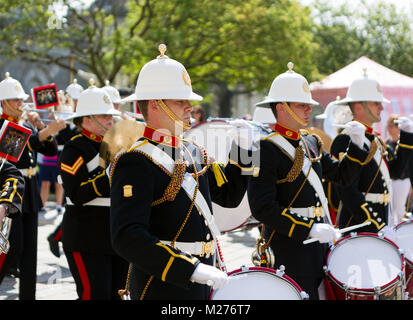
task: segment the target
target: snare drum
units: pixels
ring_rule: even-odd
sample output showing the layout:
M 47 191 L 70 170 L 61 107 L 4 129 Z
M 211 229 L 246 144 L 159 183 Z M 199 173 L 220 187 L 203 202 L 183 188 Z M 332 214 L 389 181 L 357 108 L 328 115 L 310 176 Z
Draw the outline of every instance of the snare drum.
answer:
M 327 264 L 324 268 L 328 279 L 334 292 L 335 296 L 338 300 L 403 300 L 404 257 L 395 243 L 385 238 L 381 238 L 377 234 L 371 233 L 355 233 L 340 240 L 331 248 L 327 256 Z
M 260 267 L 242 267 L 229 273 L 229 279 L 227 283 L 223 288 L 216 290 L 212 290 L 210 300 L 308 300 L 308 295 L 289 277 L 283 271 Z
M 413 297 L 413 220 L 409 220 L 401 223 L 394 228 L 395 234 L 396 232 L 396 237 L 395 241 L 398 246 L 402 249 L 406 260 L 406 272 L 405 270 L 406 291 L 409 295 L 410 298 Z

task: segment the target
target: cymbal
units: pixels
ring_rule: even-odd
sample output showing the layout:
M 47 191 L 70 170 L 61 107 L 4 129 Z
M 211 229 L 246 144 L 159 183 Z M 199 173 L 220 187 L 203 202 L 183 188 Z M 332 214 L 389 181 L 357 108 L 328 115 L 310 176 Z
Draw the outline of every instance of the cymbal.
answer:
M 324 144 L 324 150 L 327 150 L 325 151 L 330 152 L 331 145 L 332 143 L 332 139 L 322 130 L 316 127 L 308 127 L 304 129 L 310 133 L 311 134 L 316 134 L 320 137 Z
M 99 165 L 104 168 L 106 168 L 113 161 L 115 156 L 120 152 L 128 150 L 139 138 L 143 136 L 145 125 L 141 123 L 134 120 L 120 120 L 111 127 L 105 134 L 101 143 L 99 155 Z

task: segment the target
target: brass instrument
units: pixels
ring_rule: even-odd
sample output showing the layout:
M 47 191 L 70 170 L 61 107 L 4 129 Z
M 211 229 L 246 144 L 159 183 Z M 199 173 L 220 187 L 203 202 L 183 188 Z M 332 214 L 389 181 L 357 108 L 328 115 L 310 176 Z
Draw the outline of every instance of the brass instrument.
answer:
M 304 129 L 310 133 L 308 134 L 315 134 L 319 136 L 324 145 L 323 144 L 323 149 L 327 151 L 329 154 L 331 148 L 332 140 L 328 134 L 322 130 L 316 127 L 309 127 Z
M 9 250 L 10 246 L 9 240 L 8 239 L 9 237 L 12 220 L 10 218 L 6 217 L 5 217 L 1 223 L 0 221 L 0 253 L 2 253 L 7 254 Z
M 107 168 L 112 161 L 113 161 L 115 156 L 120 152 L 128 150 L 139 138 L 143 136 L 144 129 L 145 127 L 144 123 L 133 120 L 120 120 L 111 127 L 105 134 L 101 143 L 99 155 L 99 165 L 103 168 Z

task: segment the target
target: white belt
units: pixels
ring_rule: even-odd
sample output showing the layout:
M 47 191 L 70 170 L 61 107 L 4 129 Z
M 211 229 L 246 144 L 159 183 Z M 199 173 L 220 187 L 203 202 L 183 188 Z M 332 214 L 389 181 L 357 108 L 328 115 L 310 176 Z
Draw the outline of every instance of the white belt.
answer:
M 313 207 L 297 208 L 290 208 L 289 211 L 300 215 L 304 217 L 314 218 L 315 217 L 323 217 L 324 215 L 322 208 L 323 207 L 317 207 L 311 206 Z
M 369 194 L 365 195 L 365 199 L 366 201 L 374 203 L 378 203 L 386 205 L 390 202 L 390 194 L 388 193 L 367 193 Z
M 19 170 L 23 176 L 31 178 L 32 176 L 36 175 L 37 171 L 37 168 L 35 167 L 28 167 L 30 168 L 23 169 L 19 169 Z
M 208 242 L 175 242 L 175 248 L 179 249 L 179 250 L 189 254 L 192 255 L 202 256 L 206 255 L 207 258 L 214 253 L 214 241 L 212 240 Z M 160 240 L 160 242 L 164 244 L 171 245 L 171 241 Z
M 110 207 L 110 198 L 96 198 L 86 203 L 82 204 L 82 206 L 97 206 Z M 67 197 L 66 196 L 66 201 L 67 205 L 76 205 Z

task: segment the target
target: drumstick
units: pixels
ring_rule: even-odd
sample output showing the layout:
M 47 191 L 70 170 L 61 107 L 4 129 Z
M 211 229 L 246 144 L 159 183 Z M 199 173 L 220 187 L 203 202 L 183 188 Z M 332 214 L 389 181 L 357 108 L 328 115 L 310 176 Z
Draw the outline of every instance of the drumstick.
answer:
M 366 226 L 370 225 L 372 223 L 369 221 L 367 222 L 351 226 L 346 228 L 340 229 L 337 231 L 340 233 L 344 233 L 350 231 Z M 303 244 L 307 244 L 312 243 L 318 241 L 320 241 L 316 238 L 310 238 L 312 239 L 308 239 L 304 241 L 303 240 Z

